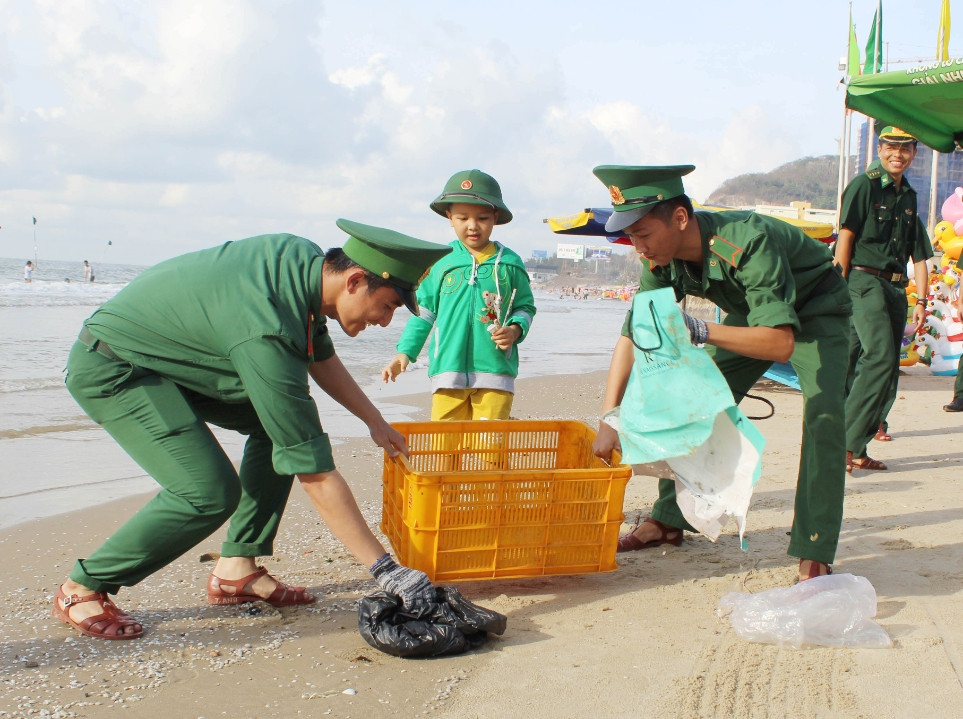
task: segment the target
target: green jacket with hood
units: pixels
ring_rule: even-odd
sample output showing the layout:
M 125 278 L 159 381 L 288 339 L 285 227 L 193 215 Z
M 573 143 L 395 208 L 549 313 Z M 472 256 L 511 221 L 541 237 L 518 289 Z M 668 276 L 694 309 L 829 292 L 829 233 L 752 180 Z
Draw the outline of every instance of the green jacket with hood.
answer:
M 514 380 L 518 373 L 519 356 L 515 345 L 506 351 L 498 349 L 488 332 L 496 312 L 501 325 L 517 324 L 522 332 L 516 346 L 527 336 L 536 311 L 529 276 L 522 260 L 516 253 L 496 241 L 496 254 L 479 264 L 459 239 L 449 244 L 454 250 L 434 264 L 416 293 L 422 314 L 409 318 L 396 349 L 415 362 L 434 328 L 428 352 L 429 374 L 433 390 L 477 388 L 514 392 Z

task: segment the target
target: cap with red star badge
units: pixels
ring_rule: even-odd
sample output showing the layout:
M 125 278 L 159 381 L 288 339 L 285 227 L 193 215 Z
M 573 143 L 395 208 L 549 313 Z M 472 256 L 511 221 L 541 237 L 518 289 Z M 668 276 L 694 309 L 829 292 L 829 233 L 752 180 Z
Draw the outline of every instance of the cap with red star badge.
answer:
M 457 203 L 482 205 L 489 206 L 498 211 L 496 224 L 500 225 L 510 222 L 513 216 L 503 201 L 500 187 L 497 181 L 491 176 L 477 169 L 456 172 L 447 182 L 442 192 L 430 205 L 431 209 L 440 215 L 446 217 L 451 204 Z
M 408 309 L 415 315 L 420 314 L 416 296 L 416 290 L 434 263 L 443 256 L 451 252 L 451 247 L 418 239 L 390 230 L 339 218 L 336 222 L 338 227 L 350 235 L 342 248 L 346 256 L 366 270 L 389 281 L 394 287 Z
M 631 225 L 646 215 L 658 203 L 681 195 L 685 192 L 681 178 L 696 169 L 693 165 L 655 166 L 636 166 L 602 165 L 594 168 L 593 173 L 608 189 L 614 211 L 606 223 L 605 230 L 611 232 L 618 232 Z

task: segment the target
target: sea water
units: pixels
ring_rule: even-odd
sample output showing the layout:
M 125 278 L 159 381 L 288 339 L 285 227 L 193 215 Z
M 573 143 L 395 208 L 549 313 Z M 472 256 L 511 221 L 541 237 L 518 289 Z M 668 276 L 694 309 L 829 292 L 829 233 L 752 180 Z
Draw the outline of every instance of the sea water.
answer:
M 97 263 L 94 282 L 85 282 L 82 262 L 40 261 L 29 284 L 22 279 L 25 260 L 0 259 L 0 527 L 155 489 L 156 485 L 76 404 L 64 388 L 64 364 L 84 320 L 145 268 L 139 266 Z M 529 336 L 518 348 L 521 354 L 520 378 L 542 375 L 570 375 L 606 369 L 628 305 L 618 300 L 572 300 L 536 290 L 537 315 Z M 416 408 L 404 403 L 403 396 L 430 393 L 425 354 L 393 383 L 383 384 L 380 370 L 396 353 L 395 346 L 408 314 L 401 309 L 388 328 L 370 327 L 354 339 L 342 334 L 334 321 L 330 328 L 338 356 L 389 422 L 411 420 Z M 314 387 L 323 426 L 335 444 L 349 437 L 367 437 L 366 426 Z M 213 429 L 231 459 L 240 459 L 243 438 L 235 433 Z

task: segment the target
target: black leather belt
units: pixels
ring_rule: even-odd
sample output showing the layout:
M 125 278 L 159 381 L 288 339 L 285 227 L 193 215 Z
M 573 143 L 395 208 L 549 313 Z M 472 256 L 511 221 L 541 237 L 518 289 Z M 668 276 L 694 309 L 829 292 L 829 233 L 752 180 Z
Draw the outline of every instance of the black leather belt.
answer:
M 79 335 L 79 340 L 92 351 L 97 352 L 106 357 L 113 360 L 122 360 L 119 356 L 114 353 L 108 345 L 94 336 L 85 325 Z
M 899 282 L 905 277 L 904 273 L 892 273 L 886 272 L 870 267 L 853 265 L 852 269 L 858 270 L 873 275 L 890 282 Z

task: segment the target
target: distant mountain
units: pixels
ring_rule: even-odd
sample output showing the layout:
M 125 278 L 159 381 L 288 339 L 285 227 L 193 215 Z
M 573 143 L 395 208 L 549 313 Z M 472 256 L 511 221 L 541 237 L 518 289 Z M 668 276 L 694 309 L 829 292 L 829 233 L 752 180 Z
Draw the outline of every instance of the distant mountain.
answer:
M 727 180 L 709 196 L 706 203 L 730 206 L 753 206 L 758 204 L 787 205 L 793 201 L 811 202 L 813 208 L 831 209 L 836 207 L 839 160 L 837 156 L 827 155 L 816 157 L 807 157 L 783 165 L 767 173 L 750 173 Z M 853 157 L 851 167 L 856 164 Z

